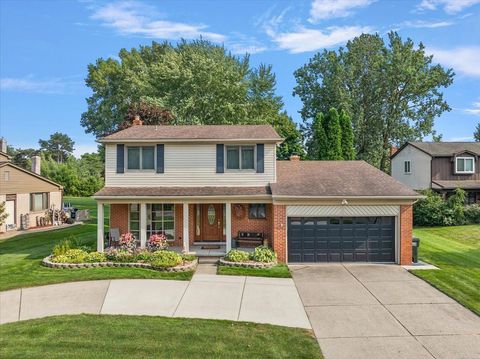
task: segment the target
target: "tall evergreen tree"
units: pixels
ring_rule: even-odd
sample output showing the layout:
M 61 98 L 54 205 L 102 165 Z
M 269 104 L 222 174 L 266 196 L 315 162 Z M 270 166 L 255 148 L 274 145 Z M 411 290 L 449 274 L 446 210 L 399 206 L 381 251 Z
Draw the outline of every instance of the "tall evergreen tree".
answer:
M 342 134 L 338 112 L 335 108 L 331 108 L 328 113 L 324 120 L 324 128 L 327 139 L 328 148 L 327 149 L 327 155 L 325 159 L 330 160 L 343 160 L 342 149 Z
M 339 117 L 340 121 L 341 133 L 342 154 L 343 160 L 355 160 L 354 137 L 352 123 L 349 115 L 343 110 L 342 110 Z
M 328 149 L 327 138 L 325 133 L 324 124 L 324 117 L 323 113 L 318 113 L 314 119 L 311 128 L 312 134 L 307 144 L 307 155 L 308 159 L 313 160 L 320 160 L 327 159 L 327 153 Z
M 474 134 L 474 138 L 476 142 L 480 142 L 480 123 L 478 123 L 475 130 Z

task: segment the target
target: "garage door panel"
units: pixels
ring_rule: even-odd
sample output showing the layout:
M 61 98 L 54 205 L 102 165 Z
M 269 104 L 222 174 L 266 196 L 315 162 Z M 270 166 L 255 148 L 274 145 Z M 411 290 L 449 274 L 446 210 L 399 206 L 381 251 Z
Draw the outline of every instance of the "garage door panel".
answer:
M 375 262 L 394 262 L 395 244 L 394 240 L 395 234 L 395 222 L 394 217 L 358 217 L 304 218 L 289 218 L 288 227 L 288 256 L 290 262 L 364 262 L 368 261 Z

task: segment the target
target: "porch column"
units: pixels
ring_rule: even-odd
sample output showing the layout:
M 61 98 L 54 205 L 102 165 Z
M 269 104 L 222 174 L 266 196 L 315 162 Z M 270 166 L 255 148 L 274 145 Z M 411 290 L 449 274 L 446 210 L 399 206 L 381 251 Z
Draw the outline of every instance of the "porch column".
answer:
M 103 252 L 104 250 L 104 204 L 101 202 L 97 202 L 97 251 L 99 252 Z
M 225 204 L 226 208 L 225 215 L 226 224 L 225 228 L 226 240 L 226 252 L 228 253 L 232 248 L 232 238 L 231 217 L 231 203 L 227 203 Z
M 186 253 L 190 252 L 189 251 L 189 204 L 187 203 L 183 203 L 183 251 Z
M 146 203 L 141 203 L 140 206 L 140 244 L 141 248 L 145 248 L 146 247 L 147 235 L 147 207 Z

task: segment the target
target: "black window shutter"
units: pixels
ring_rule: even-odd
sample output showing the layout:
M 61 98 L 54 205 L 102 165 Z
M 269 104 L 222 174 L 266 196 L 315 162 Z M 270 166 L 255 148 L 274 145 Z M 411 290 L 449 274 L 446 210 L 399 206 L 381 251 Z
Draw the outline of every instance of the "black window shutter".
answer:
M 119 173 L 124 173 L 124 144 L 117 144 L 117 167 L 116 172 Z
M 264 144 L 257 144 L 257 161 L 256 172 L 259 173 L 264 173 Z
M 222 144 L 217 144 L 216 147 L 216 172 L 219 173 L 224 173 L 224 145 Z
M 164 173 L 164 144 L 157 144 L 156 149 L 156 157 L 157 155 L 156 162 L 156 167 L 157 165 L 156 172 L 159 173 Z

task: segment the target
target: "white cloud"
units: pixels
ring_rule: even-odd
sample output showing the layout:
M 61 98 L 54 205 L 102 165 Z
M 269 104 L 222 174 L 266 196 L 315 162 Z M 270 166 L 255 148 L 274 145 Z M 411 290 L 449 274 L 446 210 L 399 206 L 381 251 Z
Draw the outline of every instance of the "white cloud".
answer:
M 480 0 L 422 0 L 418 7 L 419 9 L 424 10 L 435 10 L 439 7 L 442 7 L 445 12 L 451 14 L 457 13 L 467 8 L 480 3 Z
M 309 21 L 315 23 L 321 20 L 348 16 L 352 14 L 351 9 L 368 6 L 377 0 L 314 0 L 311 5 Z
M 10 91 L 45 94 L 63 94 L 72 92 L 74 88 L 82 85 L 83 83 L 78 76 L 64 77 L 41 79 L 36 79 L 31 75 L 21 78 L 0 78 L 0 89 L 4 91 Z
M 311 29 L 303 27 L 299 27 L 295 30 L 290 32 L 277 32 L 272 29 L 268 29 L 267 33 L 279 47 L 279 48 L 287 50 L 292 53 L 298 53 L 318 50 L 319 49 L 332 47 L 342 44 L 355 37 L 372 31 L 371 27 L 349 26 L 344 27 L 330 27 L 325 30 L 315 29 Z
M 251 54 L 260 53 L 266 51 L 268 48 L 254 37 L 249 36 L 236 32 L 232 34 L 233 40 L 227 40 L 225 43 L 226 48 L 234 54 L 238 54 L 241 55 L 247 53 Z
M 479 101 L 473 102 L 470 108 L 458 109 L 460 110 L 467 114 L 478 116 L 480 116 L 480 99 Z
M 416 20 L 418 21 L 405 21 L 402 25 L 406 27 L 417 28 L 435 28 L 451 26 L 452 25 L 456 23 L 452 21 L 443 21 L 431 22 L 420 20 Z
M 443 49 L 433 48 L 427 49 L 434 55 L 433 60 L 440 63 L 453 68 L 455 72 L 470 76 L 480 77 L 480 67 L 478 63 L 480 56 L 480 46 L 467 46 L 465 47 L 461 47 L 450 49 Z
M 159 19 L 161 16 L 155 9 L 135 1 L 121 1 L 123 2 L 111 3 L 95 9 L 91 18 L 100 21 L 106 26 L 113 28 L 123 35 L 135 35 L 148 38 L 171 39 L 178 39 L 182 38 L 189 39 L 197 38 L 201 36 L 206 39 L 218 42 L 223 42 L 226 38 L 224 35 L 212 32 L 204 31 L 209 26 L 202 24 L 190 24 Z

